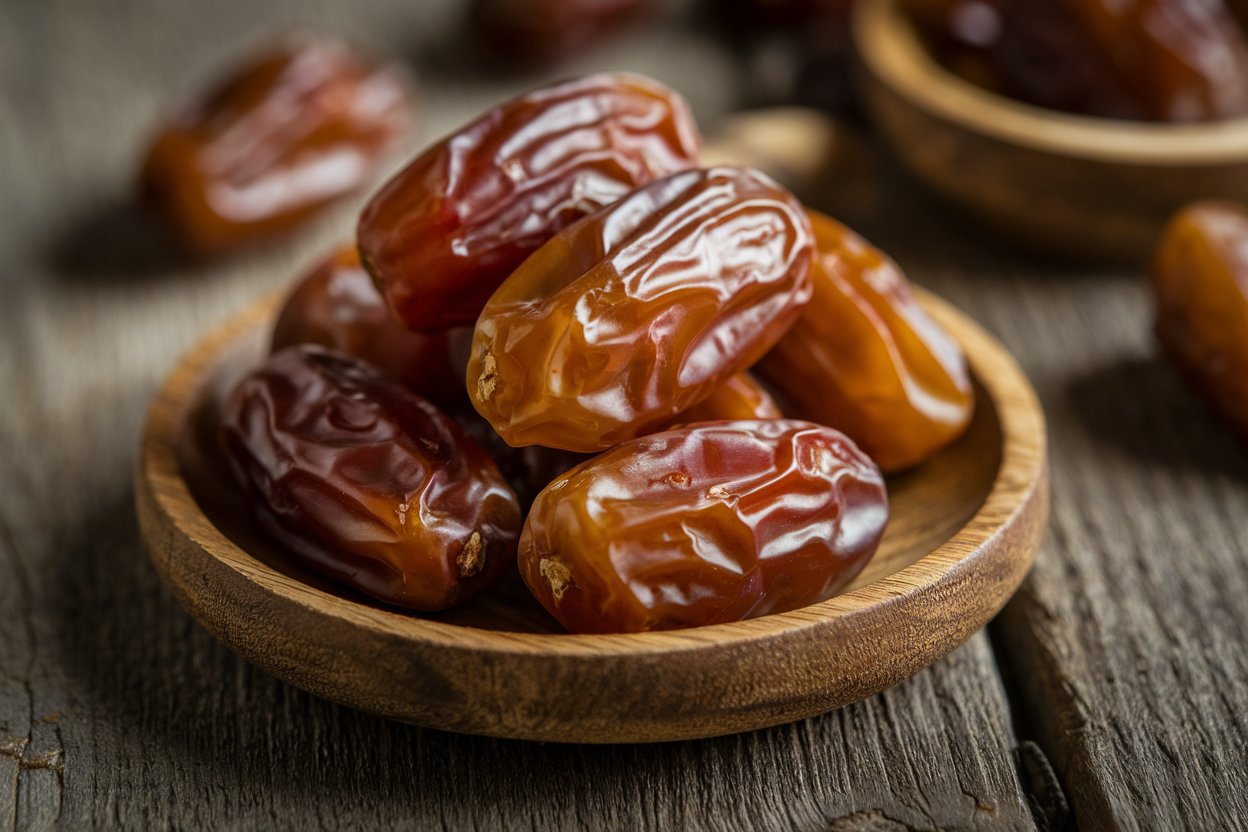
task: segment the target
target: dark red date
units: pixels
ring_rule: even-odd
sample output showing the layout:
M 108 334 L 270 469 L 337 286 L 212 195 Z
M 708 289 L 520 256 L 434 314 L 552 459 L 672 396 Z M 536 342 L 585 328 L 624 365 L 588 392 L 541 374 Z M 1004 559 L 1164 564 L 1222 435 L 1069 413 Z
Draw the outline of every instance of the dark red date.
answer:
M 466 402 L 461 364 L 456 369 L 451 358 L 451 332 L 416 333 L 405 328 L 393 318 L 368 274 L 361 266 L 354 246 L 336 251 L 298 283 L 284 304 L 274 328 L 272 347 L 274 352 L 288 346 L 304 343 L 322 344 L 362 359 L 401 381 L 413 391 L 444 407 Z
M 221 253 L 253 241 L 289 230 L 334 200 L 360 187 L 407 129 L 411 120 L 409 93 L 402 77 L 334 41 L 290 39 L 243 65 L 210 94 L 184 108 L 161 129 L 147 155 L 140 179 L 145 198 L 160 212 L 192 251 L 202 256 Z
M 1094 116 L 1175 122 L 1207 121 L 1248 116 L 1248 39 L 1221 0 L 1158 0 L 908 0 L 938 54 L 947 65 L 976 82 L 1037 105 Z
M 569 630 L 586 633 L 637 632 L 716 624 L 799 608 L 831 597 L 861 571 L 879 544 L 889 514 L 884 480 L 876 466 L 843 435 L 831 429 L 797 421 L 771 420 L 705 423 L 643 437 L 613 448 L 556 479 L 536 498 L 521 536 L 519 557 L 521 575 L 540 603 Z
M 225 403 L 222 429 L 233 466 L 258 499 L 260 522 L 290 553 L 309 567 L 384 602 L 423 611 L 443 610 L 494 584 L 512 567 L 521 517 L 515 496 L 485 452 L 431 404 L 363 362 L 319 346 L 303 345 L 280 350 L 240 382 Z
M 507 102 L 433 146 L 393 178 L 365 207 L 358 225 L 358 241 L 363 260 L 397 317 L 411 329 L 426 330 L 474 323 L 490 295 L 513 270 L 560 229 L 618 199 L 640 185 L 695 164 L 700 145 L 696 128 L 684 101 L 674 92 L 642 76 L 602 74 L 545 87 Z
M 473 0 L 468 23 L 478 41 L 493 54 L 522 65 L 551 65 L 583 52 L 620 29 L 644 17 L 658 5 L 657 0 Z

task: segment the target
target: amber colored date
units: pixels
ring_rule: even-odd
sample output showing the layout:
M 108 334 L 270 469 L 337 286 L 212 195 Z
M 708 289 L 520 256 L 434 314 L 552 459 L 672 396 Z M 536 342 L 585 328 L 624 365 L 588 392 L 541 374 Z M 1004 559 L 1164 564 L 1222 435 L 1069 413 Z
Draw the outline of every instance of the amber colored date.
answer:
M 720 385 L 705 399 L 679 415 L 676 422 L 683 423 L 723 420 L 777 419 L 782 417 L 781 410 L 768 391 L 748 373 L 743 372 L 732 376 Z
M 406 329 L 393 318 L 368 274 L 362 267 L 355 246 L 337 250 L 298 283 L 287 298 L 275 324 L 271 351 L 302 343 L 322 344 L 362 359 L 404 383 L 411 390 L 443 407 L 464 402 L 462 363 L 457 370 L 450 356 L 450 332 L 417 333 Z
M 513 447 L 505 443 L 485 420 L 469 407 L 466 412 L 458 408 L 453 411 L 454 418 L 493 458 L 500 471 L 516 493 L 521 507 L 527 510 L 538 493 L 557 477 L 579 464 L 590 459 L 593 455 L 535 445 Z M 782 414 L 769 393 L 747 373 L 740 373 L 730 378 L 705 400 L 673 420 L 673 426 L 695 422 L 706 421 L 780 418 Z
M 1218 120 L 1248 115 L 1248 38 L 1222 2 L 1193 2 L 1189 0 L 1141 0 L 1125 3 L 1114 0 L 910 0 L 942 60 L 969 77 L 1019 99 L 1050 108 L 1103 117 L 1178 122 Z
M 889 515 L 884 481 L 877 467 L 846 438 L 835 430 L 799 421 L 770 420 L 705 423 L 647 436 L 615 447 L 553 481 L 536 499 L 521 536 L 518 561 L 523 579 L 543 606 L 572 632 L 636 632 L 716 624 L 795 609 L 826 599 L 846 585 L 861 570 L 877 548 Z
M 887 472 L 916 465 L 963 433 L 972 417 L 974 396 L 961 348 L 919 307 L 903 274 L 892 260 L 841 224 L 817 212 L 809 212 L 818 252 L 812 267 L 813 296 L 794 325 L 755 369 L 773 386 L 798 417 L 832 426 L 846 433 Z
M 240 382 L 226 402 L 223 415 L 224 436 L 233 466 L 258 499 L 260 522 L 291 554 L 311 568 L 387 603 L 424 611 L 446 609 L 497 582 L 512 566 L 521 518 L 516 498 L 484 451 L 432 405 L 364 362 L 316 345 L 300 345 L 278 352 Z
M 618 199 L 640 185 L 695 164 L 700 145 L 696 128 L 684 101 L 673 91 L 639 75 L 601 74 L 545 87 L 507 102 L 433 146 L 395 176 L 365 207 L 358 224 L 358 242 L 364 262 L 399 319 L 416 331 L 474 323 L 489 296 L 513 270 L 560 229 Z
M 1151 280 L 1156 310 L 1156 332 L 1164 348 L 1190 383 L 1243 440 L 1248 442 L 1248 207 L 1231 203 L 1211 201 L 1194 204 L 1181 212 L 1169 225 L 1152 262 Z
M 810 296 L 811 231 L 804 209 L 790 194 L 755 170 L 725 167 L 682 172 L 655 182 L 564 230 L 524 262 L 491 297 L 477 323 L 467 373 L 468 393 L 475 407 L 510 445 L 536 444 L 584 452 L 597 451 L 661 427 L 708 396 L 726 379 L 750 366 L 780 338 Z
M 642 18 L 658 5 L 657 0 L 474 0 L 469 17 L 470 27 L 480 41 L 495 54 L 517 63 L 529 65 L 551 65 L 585 51 L 627 25 Z
M 140 183 L 146 200 L 160 212 L 192 251 L 204 257 L 289 230 L 327 204 L 361 186 L 409 126 L 412 107 L 403 77 L 333 41 L 290 39 L 241 66 L 213 91 L 182 109 L 158 133 L 144 163 Z

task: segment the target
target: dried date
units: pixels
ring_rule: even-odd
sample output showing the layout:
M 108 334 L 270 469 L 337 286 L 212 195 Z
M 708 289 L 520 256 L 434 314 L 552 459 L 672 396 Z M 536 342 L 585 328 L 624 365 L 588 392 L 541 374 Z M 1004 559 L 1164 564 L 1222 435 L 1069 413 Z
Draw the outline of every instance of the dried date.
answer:
M 796 322 L 756 369 L 792 408 L 793 415 L 835 427 L 848 435 L 887 472 L 914 466 L 959 436 L 967 428 L 975 403 L 965 359 L 958 345 L 918 305 L 903 274 L 892 260 L 844 226 L 817 212 L 809 213 L 818 251 L 811 270 L 814 294 Z
M 1211 201 L 1190 205 L 1173 220 L 1164 234 L 1152 264 L 1151 281 L 1156 310 L 1156 331 L 1160 341 L 1182 374 L 1244 441 L 1248 441 L 1248 207 L 1231 203 Z
M 725 167 L 682 172 L 655 182 L 564 230 L 525 261 L 490 298 L 477 323 L 467 372 L 468 391 L 475 407 L 510 445 L 536 444 L 583 452 L 597 451 L 657 429 L 706 398 L 729 377 L 753 364 L 780 338 L 810 297 L 811 230 L 803 207 L 787 192 L 755 170 Z
M 1189 0 L 1140 0 L 1128 3 L 1096 0 L 910 0 L 941 60 L 971 78 L 1019 99 L 1050 108 L 1103 117 L 1179 122 L 1225 119 L 1248 115 L 1248 39 L 1222 2 L 1193 2 Z
M 322 344 L 364 360 L 404 383 L 411 390 L 443 407 L 465 402 L 462 365 L 457 369 L 452 361 L 450 344 L 453 332 L 416 333 L 405 328 L 392 317 L 370 277 L 360 264 L 357 250 L 352 246 L 336 251 L 298 283 L 287 298 L 275 324 L 271 351 L 302 343 Z
M 224 440 L 235 470 L 257 498 L 257 518 L 290 554 L 311 568 L 385 602 L 422 611 L 444 610 L 495 583 L 512 567 L 521 518 L 516 498 L 485 452 L 431 404 L 363 362 L 317 345 L 300 345 L 277 352 L 239 383 L 227 400 L 223 414 Z
M 888 515 L 886 488 L 880 471 L 849 439 L 831 429 L 793 420 L 714 422 L 653 434 L 615 447 L 553 481 L 536 499 L 522 532 L 518 560 L 522 577 L 542 605 L 572 632 L 636 632 L 716 624 L 795 609 L 826 599 L 845 586 L 863 568 L 878 546 Z
M 160 212 L 191 250 L 201 256 L 217 254 L 261 238 L 287 231 L 332 201 L 360 187 L 409 126 L 412 116 L 409 92 L 402 76 L 330 40 L 289 39 L 241 66 L 213 91 L 182 109 L 159 132 L 148 153 L 140 176 L 144 198 Z
M 723 420 L 777 419 L 782 417 L 781 410 L 769 392 L 747 372 L 732 376 L 714 390 L 711 395 L 680 415 L 676 421 L 683 423 Z
M 700 147 L 696 128 L 684 101 L 673 91 L 639 75 L 601 74 L 545 87 L 507 102 L 433 146 L 395 176 L 364 208 L 357 228 L 362 259 L 399 319 L 412 329 L 425 330 L 473 323 L 490 295 L 511 272 L 561 228 L 617 200 L 636 187 L 694 164 Z

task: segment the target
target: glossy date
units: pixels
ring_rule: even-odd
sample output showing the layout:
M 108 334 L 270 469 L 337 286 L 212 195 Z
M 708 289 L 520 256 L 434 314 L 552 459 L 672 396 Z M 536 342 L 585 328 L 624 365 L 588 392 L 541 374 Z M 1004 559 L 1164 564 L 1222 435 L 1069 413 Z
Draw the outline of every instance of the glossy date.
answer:
M 393 318 L 368 274 L 362 269 L 355 246 L 336 251 L 296 284 L 279 313 L 273 332 L 272 351 L 302 343 L 319 344 L 336 349 L 366 361 L 402 382 L 410 389 L 443 407 L 465 402 L 461 365 L 458 370 L 453 364 L 450 353 L 451 332 L 416 333 L 405 328 Z
M 791 195 L 761 174 L 748 169 L 722 167 L 678 173 L 640 189 L 611 206 L 565 229 L 522 264 L 490 299 L 477 322 L 468 368 L 468 391 L 475 407 L 510 445 L 536 444 L 584 452 L 600 450 L 659 428 L 710 395 L 725 380 L 756 362 L 783 334 L 810 296 L 811 231 L 805 211 Z
M 670 89 L 637 75 L 599 74 L 542 88 L 509 101 L 434 145 L 393 178 L 366 206 L 359 220 L 357 237 L 363 260 L 397 317 L 411 329 L 426 330 L 473 323 L 490 295 L 513 270 L 560 229 L 618 199 L 640 185 L 695 164 L 699 148 L 697 129 L 683 100 Z
M 227 399 L 223 415 L 224 438 L 234 470 L 257 498 L 257 517 L 266 530 L 303 564 L 384 602 L 422 611 L 445 610 L 498 581 L 512 566 L 521 517 L 515 497 L 486 453 L 435 407 L 367 364 L 321 346 L 301 345 L 279 351 L 242 380 Z
M 1213 201 L 1194 204 L 1181 212 L 1170 224 L 1152 261 L 1151 280 L 1156 312 L 1156 331 L 1160 341 L 1182 374 L 1244 441 L 1248 441 L 1248 208 L 1239 204 Z
M 748 373 L 744 372 L 732 376 L 716 388 L 708 397 L 681 414 L 675 419 L 678 424 L 707 421 L 728 420 L 778 419 L 782 417 L 781 410 L 769 392 Z
M 1126 3 L 1110 0 L 911 0 L 911 4 L 939 57 L 952 68 L 976 82 L 1037 105 L 1088 115 L 1116 118 L 1178 122 L 1210 121 L 1248 115 L 1248 37 L 1220 0 L 1213 2 L 1182 0 L 1142 0 Z
M 518 555 L 521 576 L 539 601 L 569 631 L 587 633 L 636 632 L 717 624 L 799 608 L 828 598 L 852 580 L 876 550 L 889 514 L 883 477 L 872 462 L 839 432 L 800 421 L 770 420 L 700 424 L 651 435 L 617 446 L 555 480 L 536 499 L 522 533 Z
M 289 39 L 243 65 L 208 94 L 186 106 L 161 128 L 150 149 L 140 175 L 144 198 L 160 212 L 191 251 L 204 257 L 289 230 L 327 204 L 361 186 L 408 128 L 412 117 L 409 93 L 403 77 L 332 40 Z
M 818 251 L 812 267 L 813 296 L 795 323 L 756 369 L 777 390 L 796 416 L 834 427 L 848 435 L 887 472 L 914 466 L 959 436 L 967 428 L 975 403 L 965 360 L 959 347 L 918 305 L 903 274 L 892 260 L 838 222 L 812 210 L 810 216 Z

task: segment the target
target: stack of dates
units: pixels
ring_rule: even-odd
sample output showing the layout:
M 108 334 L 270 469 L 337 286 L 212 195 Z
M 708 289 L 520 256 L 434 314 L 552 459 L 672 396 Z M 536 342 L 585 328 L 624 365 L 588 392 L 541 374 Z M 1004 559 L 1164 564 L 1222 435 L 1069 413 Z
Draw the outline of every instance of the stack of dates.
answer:
M 253 494 L 262 525 L 302 562 L 383 602 L 419 611 L 443 610 L 488 589 L 515 568 L 544 609 L 574 632 L 632 632 L 722 623 L 801 607 L 829 598 L 859 573 L 878 547 L 889 514 L 883 473 L 914 467 L 959 436 L 970 420 L 974 398 L 963 356 L 955 343 L 920 309 L 895 264 L 844 226 L 809 210 L 765 175 L 745 167 L 699 167 L 699 135 L 683 99 L 653 80 L 605 73 L 549 86 L 507 102 L 433 146 L 400 171 L 363 209 L 354 246 L 335 254 L 296 287 L 278 319 L 271 357 L 239 382 L 226 401 L 222 424 L 231 464 Z

